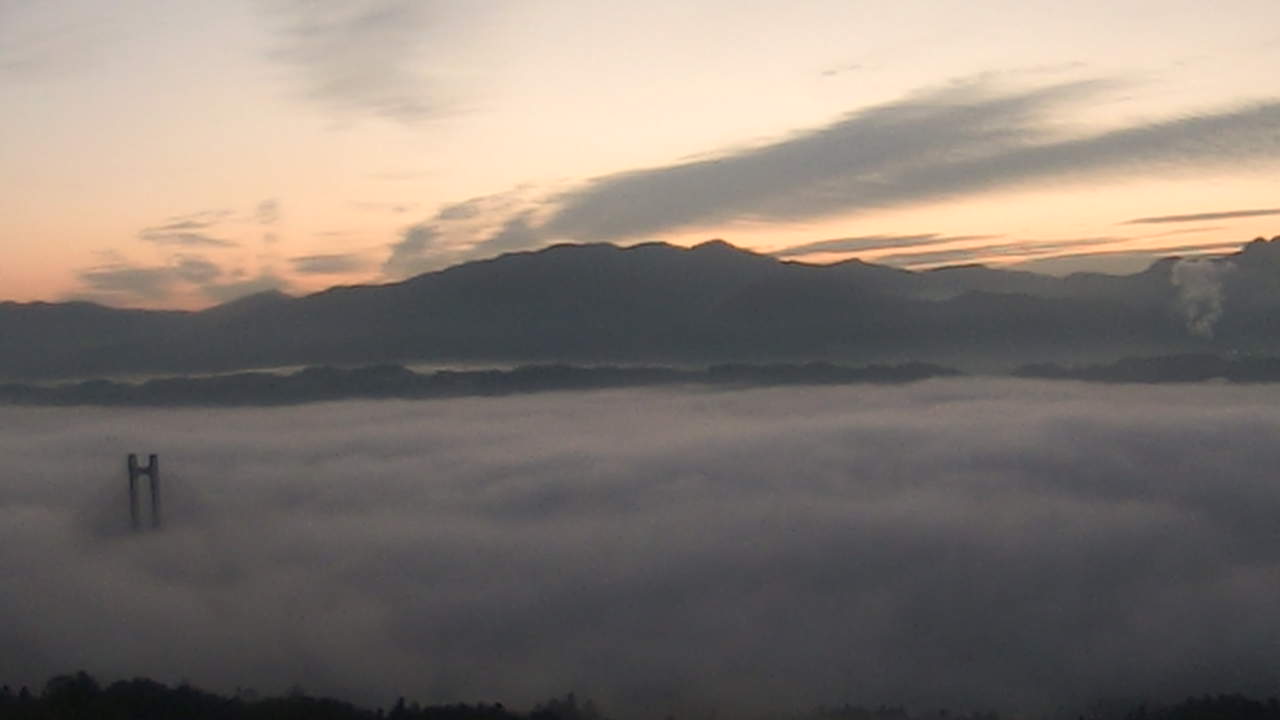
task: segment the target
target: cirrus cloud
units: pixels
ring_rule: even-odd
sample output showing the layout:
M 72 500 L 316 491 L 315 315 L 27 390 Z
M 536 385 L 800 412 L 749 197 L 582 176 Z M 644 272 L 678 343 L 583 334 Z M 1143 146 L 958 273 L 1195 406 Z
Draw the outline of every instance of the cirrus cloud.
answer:
M 357 253 L 340 253 L 336 254 L 321 254 L 295 257 L 288 259 L 295 273 L 317 275 L 338 275 L 352 273 L 366 269 L 368 265 L 366 259 Z
M 553 199 L 554 210 L 541 229 L 545 235 L 558 239 L 613 240 L 746 219 L 780 221 L 853 213 L 998 190 L 1015 185 L 1060 180 L 1193 171 L 1250 164 L 1262 167 L 1280 162 L 1280 102 L 1268 102 L 1066 137 L 1057 129 L 1058 117 L 1078 104 L 1095 99 L 1115 84 L 1099 81 L 1066 83 L 1019 91 L 1000 91 L 984 81 L 966 81 L 853 112 L 836 122 L 768 144 L 698 160 L 601 177 Z
M 1265 209 L 1236 210 L 1148 217 L 1138 218 L 1126 221 L 1122 224 L 1158 224 L 1196 222 L 1216 220 L 1280 215 L 1280 208 L 1268 208 Z
M 271 0 L 263 4 L 271 17 L 276 44 L 271 57 L 289 67 L 295 74 L 307 98 L 334 112 L 366 114 L 412 124 L 441 112 L 446 102 L 440 97 L 431 74 L 422 68 L 424 51 L 429 47 L 432 22 L 447 6 L 435 0 Z

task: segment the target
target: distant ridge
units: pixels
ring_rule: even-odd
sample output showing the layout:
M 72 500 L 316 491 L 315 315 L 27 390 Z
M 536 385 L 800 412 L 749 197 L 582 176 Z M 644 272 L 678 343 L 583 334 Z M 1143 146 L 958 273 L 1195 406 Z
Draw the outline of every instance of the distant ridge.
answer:
M 970 265 L 916 273 L 857 261 L 818 265 L 779 260 L 714 240 L 688 249 L 657 242 L 629 246 L 564 244 L 468 263 L 385 285 L 343 286 L 300 297 L 264 292 L 199 312 L 119 310 L 86 303 L 0 303 L 0 378 L 19 380 L 229 371 L 257 367 L 429 362 L 495 363 L 682 363 L 824 361 L 859 364 L 919 360 L 975 368 L 1008 368 L 1025 363 L 1100 361 L 1126 356 L 1210 352 L 1276 353 L 1280 348 L 1280 240 L 1255 240 L 1233 255 L 1204 262 L 1225 272 L 1175 275 L 1176 257 L 1129 276 L 1080 273 L 1062 278 Z M 1215 283 L 1191 292 L 1185 282 Z
M 445 370 L 422 374 L 394 364 L 353 368 L 309 367 L 290 373 L 250 372 L 214 376 L 168 377 L 138 382 L 121 382 L 102 379 L 52 385 L 0 384 L 0 404 L 25 405 L 179 406 L 202 405 L 235 406 L 296 404 L 357 398 L 387 398 L 414 399 L 502 395 L 563 390 L 580 390 L 667 385 L 698 385 L 718 387 L 872 383 L 903 383 L 958 374 L 949 368 L 918 363 L 889 366 L 846 367 L 824 363 L 756 365 L 729 364 L 700 369 L 661 367 L 638 367 L 547 365 L 523 366 L 509 370 Z
M 1124 358 L 1111 363 L 1074 366 L 1062 366 L 1055 364 L 1032 364 L 1017 369 L 1014 374 L 1020 377 L 1047 379 L 1062 379 L 1117 383 L 1195 383 L 1211 381 L 1221 381 L 1235 383 L 1269 383 L 1280 382 L 1280 357 L 1244 357 L 1232 358 L 1206 354 L 1185 354 L 1159 357 Z

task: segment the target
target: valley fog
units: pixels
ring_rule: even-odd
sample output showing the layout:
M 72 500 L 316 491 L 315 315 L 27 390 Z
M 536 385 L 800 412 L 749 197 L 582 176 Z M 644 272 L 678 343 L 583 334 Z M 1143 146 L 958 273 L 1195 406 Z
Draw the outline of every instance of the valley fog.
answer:
M 0 683 L 37 685 L 51 674 L 83 668 L 105 680 L 141 675 L 226 691 L 284 692 L 292 686 L 387 708 L 399 694 L 422 702 L 497 701 L 520 707 L 572 690 L 614 715 L 742 714 L 844 703 L 1054 713 L 1104 699 L 1175 699 L 1204 692 L 1275 693 L 1280 662 L 1280 482 L 1280 386 L 1114 386 L 964 378 L 888 387 L 858 386 L 721 391 L 661 389 L 408 402 L 349 402 L 266 409 L 104 409 L 0 408 L 0 457 L 6 459 L 0 521 Z M 124 459 L 129 452 L 160 454 L 165 524 L 159 532 L 130 532 Z

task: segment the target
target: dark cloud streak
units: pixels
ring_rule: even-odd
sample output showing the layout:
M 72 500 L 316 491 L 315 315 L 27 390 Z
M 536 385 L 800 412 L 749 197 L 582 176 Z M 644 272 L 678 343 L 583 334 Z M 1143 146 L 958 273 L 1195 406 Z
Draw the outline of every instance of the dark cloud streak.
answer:
M 217 248 L 237 247 L 239 243 L 197 232 L 168 232 L 149 229 L 142 231 L 139 235 L 139 239 L 153 244 L 171 246 Z
M 604 177 L 562 197 L 562 207 L 545 223 L 548 234 L 579 239 L 606 240 L 659 232 L 670 228 L 740 218 L 795 219 L 866 206 L 862 193 L 876 184 L 885 184 L 875 202 L 880 204 L 905 191 L 893 179 L 916 166 L 937 167 L 939 158 L 1005 154 L 1043 134 L 1030 119 L 1071 99 L 1097 92 L 1094 82 L 1060 85 L 1019 94 L 996 96 L 975 85 L 955 86 L 859 111 L 834 124 L 772 144 L 721 157 Z
M 907 253 L 901 253 L 877 257 L 875 262 L 889 265 L 914 266 L 932 265 L 942 263 L 960 263 L 977 262 L 995 257 L 1017 257 L 1050 253 L 1084 247 L 1097 247 L 1123 242 L 1127 238 L 1115 237 L 1094 237 L 1073 239 L 1041 241 L 1026 241 Z
M 709 159 L 603 177 L 555 199 L 560 205 L 543 228 L 550 237 L 586 240 L 612 240 L 739 219 L 784 220 L 854 212 L 985 192 L 1027 183 L 1134 174 L 1165 174 L 1245 163 L 1275 163 L 1280 157 L 1280 103 L 1272 102 L 1217 113 L 1184 117 L 1067 139 L 1054 130 L 1053 116 L 1064 108 L 1095 96 L 1109 86 L 1101 82 L 1060 84 L 1028 91 L 999 93 L 980 82 L 963 83 L 856 112 L 838 122 L 778 142 Z
M 139 239 L 157 245 L 214 248 L 237 247 L 238 243 L 210 235 L 207 231 L 214 228 L 232 214 L 227 210 L 213 210 L 171 217 L 159 225 L 143 228 L 138 234 Z
M 1111 274 L 1126 274 L 1139 271 L 1152 263 L 1169 256 L 1226 254 L 1241 249 L 1241 244 L 1237 242 L 1211 242 L 1163 246 L 1156 248 L 1099 250 L 1084 252 L 1074 252 L 1034 258 L 1016 264 L 1011 268 L 1040 273 L 1059 274 L 1074 272 L 1103 272 Z
M 949 236 L 937 233 L 928 233 L 915 235 L 877 235 L 831 239 L 790 246 L 769 254 L 779 257 L 793 257 L 829 253 L 852 253 L 891 248 L 909 247 L 989 239 L 1000 236 L 985 235 Z
M 1157 224 L 1195 222 L 1226 219 L 1280 215 L 1280 208 L 1263 209 L 1239 210 L 1176 215 L 1145 217 L 1126 221 L 1122 224 Z

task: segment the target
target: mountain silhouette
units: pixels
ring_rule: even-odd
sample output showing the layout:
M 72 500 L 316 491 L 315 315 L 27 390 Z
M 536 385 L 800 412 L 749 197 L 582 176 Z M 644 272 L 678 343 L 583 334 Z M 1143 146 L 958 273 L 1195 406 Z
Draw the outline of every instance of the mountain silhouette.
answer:
M 197 312 L 113 309 L 89 303 L 0 303 L 0 378 L 15 380 L 226 371 L 259 367 L 396 363 L 681 363 L 825 361 L 858 363 L 918 360 L 978 368 L 1045 362 L 1104 361 L 1126 356 L 1228 351 L 1273 352 L 1280 348 L 1280 240 L 1256 240 L 1234 255 L 1204 262 L 1223 269 L 1212 277 L 1220 296 L 1210 333 L 1190 330 L 1187 287 L 1176 284 L 1177 258 L 1163 259 L 1128 277 L 1088 273 L 1056 277 L 970 265 L 914 272 L 852 260 L 825 265 L 780 260 L 714 240 L 688 249 L 657 242 L 621 247 L 608 244 L 560 245 L 472 262 L 390 284 L 337 287 L 297 298 L 270 291 Z

